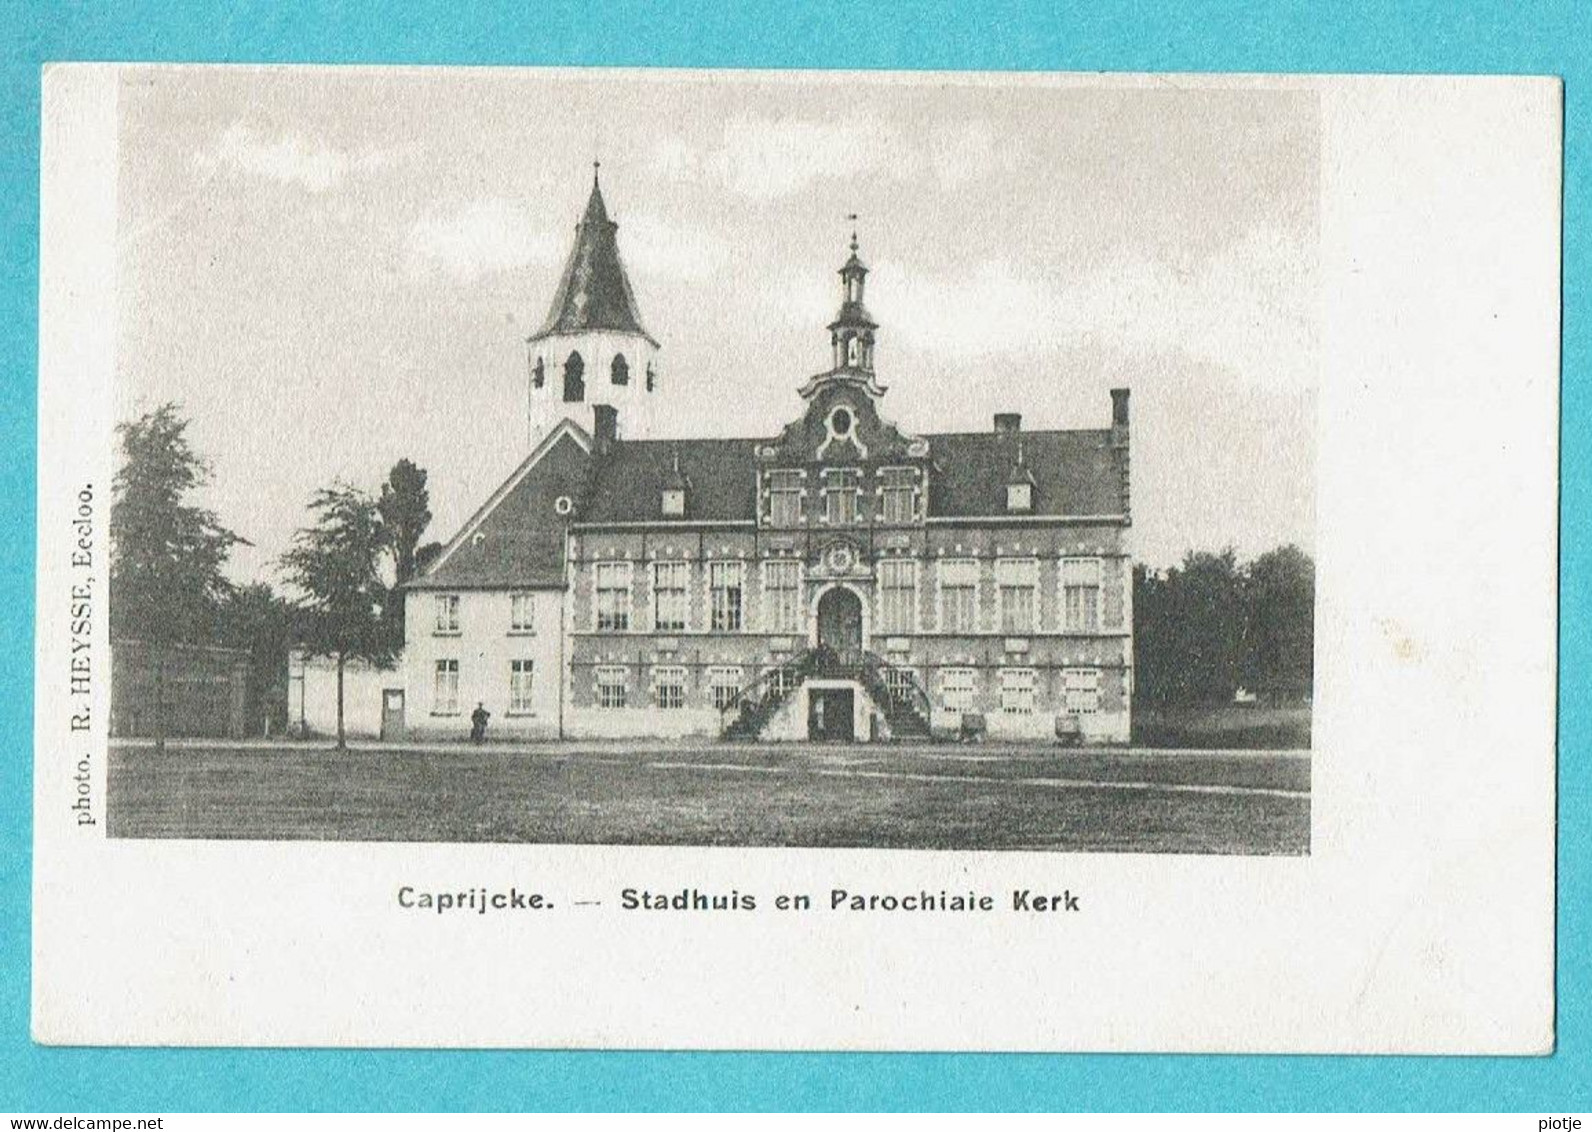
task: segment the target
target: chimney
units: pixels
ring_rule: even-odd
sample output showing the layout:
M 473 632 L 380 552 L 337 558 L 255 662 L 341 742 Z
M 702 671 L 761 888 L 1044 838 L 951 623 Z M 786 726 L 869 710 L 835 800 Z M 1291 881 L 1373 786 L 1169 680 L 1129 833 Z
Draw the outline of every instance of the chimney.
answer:
M 1112 449 L 1116 452 L 1120 486 L 1120 506 L 1122 515 L 1131 523 L 1131 485 L 1129 439 L 1129 402 L 1130 390 L 1126 388 L 1117 388 L 1110 391 L 1112 400 L 1112 420 L 1110 435 Z
M 599 449 L 605 449 L 618 439 L 618 413 L 615 407 L 603 404 L 593 405 L 594 438 Z
M 994 430 L 997 435 L 1015 435 L 1021 431 L 1021 414 L 1008 412 L 994 414 Z

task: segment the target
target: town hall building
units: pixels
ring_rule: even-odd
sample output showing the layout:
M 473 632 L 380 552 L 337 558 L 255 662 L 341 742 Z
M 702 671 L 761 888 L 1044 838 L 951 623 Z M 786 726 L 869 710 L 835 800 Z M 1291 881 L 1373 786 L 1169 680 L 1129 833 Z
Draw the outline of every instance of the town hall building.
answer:
M 1123 742 L 1129 737 L 1133 647 L 1128 389 L 1114 389 L 1100 429 L 1025 430 L 1021 415 L 999 406 L 985 432 L 911 433 L 892 421 L 875 365 L 879 326 L 866 308 L 867 275 L 854 234 L 840 277 L 840 309 L 828 326 L 828 365 L 798 388 L 801 410 L 778 435 L 743 439 L 630 438 L 626 424 L 661 419 L 654 405 L 668 393 L 658 341 L 644 327 L 596 179 L 544 326 L 528 340 L 529 455 L 406 591 L 401 728 L 407 736 L 463 738 L 477 703 L 491 713 L 490 738 L 696 735 L 773 739 L 873 740 L 981 731 L 995 737 Z

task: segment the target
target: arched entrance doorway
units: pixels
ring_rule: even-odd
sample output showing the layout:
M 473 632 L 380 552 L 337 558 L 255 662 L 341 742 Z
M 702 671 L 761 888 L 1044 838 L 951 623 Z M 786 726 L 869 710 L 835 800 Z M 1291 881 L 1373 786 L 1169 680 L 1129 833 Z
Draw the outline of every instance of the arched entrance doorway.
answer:
M 863 613 L 861 601 L 855 592 L 843 586 L 835 586 L 821 595 L 817 609 L 818 645 L 831 649 L 843 658 L 852 659 L 860 656 L 863 642 Z
M 816 677 L 808 686 L 808 737 L 813 740 L 850 741 L 856 737 L 857 691 L 852 670 L 861 660 L 863 641 L 863 606 L 860 598 L 853 590 L 837 584 L 820 595 L 816 610 L 817 641 L 820 653 Z

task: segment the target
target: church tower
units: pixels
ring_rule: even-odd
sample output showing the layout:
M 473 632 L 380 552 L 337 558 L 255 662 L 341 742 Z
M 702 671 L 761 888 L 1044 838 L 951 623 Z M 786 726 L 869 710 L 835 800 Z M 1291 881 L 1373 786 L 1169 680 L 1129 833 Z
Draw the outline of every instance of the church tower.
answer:
M 567 418 L 592 431 L 594 406 L 614 407 L 623 436 L 647 436 L 659 386 L 658 343 L 642 326 L 635 297 L 619 255 L 616 235 L 619 225 L 608 216 L 594 163 L 593 184 L 584 213 L 576 226 L 575 240 L 543 326 L 527 340 L 529 373 L 528 406 L 529 442 L 531 448 L 560 421 Z

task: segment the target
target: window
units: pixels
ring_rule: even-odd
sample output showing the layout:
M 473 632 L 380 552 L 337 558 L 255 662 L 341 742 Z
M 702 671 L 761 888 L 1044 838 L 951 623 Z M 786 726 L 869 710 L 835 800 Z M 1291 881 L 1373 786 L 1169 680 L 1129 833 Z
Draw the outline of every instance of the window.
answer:
M 764 585 L 767 602 L 767 630 L 771 632 L 786 633 L 799 631 L 801 621 L 800 584 L 800 563 L 796 560 L 772 560 L 764 563 Z
M 860 473 L 854 469 L 835 469 L 824 472 L 825 482 L 824 490 L 826 521 L 831 525 L 851 526 L 856 523 L 858 515 L 858 497 L 860 493 Z M 837 414 L 845 410 L 837 410 Z
M 435 666 L 432 708 L 432 714 L 445 715 L 459 714 L 459 661 L 455 659 L 436 660 Z
M 510 631 L 514 633 L 534 633 L 534 594 L 527 592 L 519 592 L 511 595 L 511 618 Z
M 711 629 L 715 631 L 738 631 L 742 630 L 743 586 L 744 564 L 740 562 L 714 562 L 709 564 L 710 576 L 710 595 Z
M 645 387 L 647 392 L 653 392 L 655 388 L 656 378 L 656 374 L 653 362 L 648 361 L 645 372 Z
M 1001 709 L 1004 714 L 1013 715 L 1033 715 L 1034 707 L 1036 677 L 1034 668 L 1001 669 Z
M 740 693 L 741 671 L 740 667 L 710 667 L 709 678 L 713 708 L 721 712 L 730 708 L 738 701 Z
M 1000 603 L 1001 631 L 1005 633 L 1032 633 L 1036 628 L 1036 600 L 1038 564 L 1036 559 L 1004 559 L 997 559 L 996 572 Z
M 685 508 L 685 493 L 683 489 L 675 488 L 667 488 L 662 491 L 661 510 L 663 515 L 676 517 L 683 516 Z
M 946 668 L 941 672 L 941 693 L 942 705 L 946 711 L 959 713 L 973 710 L 976 690 L 976 671 L 971 668 Z
M 915 629 L 916 561 L 909 559 L 886 559 L 879 560 L 879 629 L 883 632 L 910 632 Z
M 770 525 L 778 527 L 798 526 L 801 522 L 802 472 L 787 470 L 769 472 L 770 514 Z
M 977 591 L 979 564 L 976 559 L 945 559 L 938 564 L 941 604 L 941 630 L 947 632 L 971 632 L 977 629 Z
M 684 708 L 685 698 L 685 679 L 686 673 L 684 667 L 673 666 L 655 668 L 655 699 L 657 708 L 665 710 L 678 710 Z
M 613 385 L 628 385 L 630 372 L 628 363 L 623 354 L 616 354 L 610 366 L 611 381 Z
M 1069 715 L 1087 715 L 1097 713 L 1099 704 L 1099 670 L 1090 668 L 1064 669 L 1064 685 L 1065 709 Z
M 1101 563 L 1099 558 L 1069 558 L 1062 561 L 1062 577 L 1066 632 L 1096 632 L 1099 628 L 1099 608 Z
M 797 670 L 790 666 L 782 666 L 772 670 L 767 686 L 770 695 L 777 700 L 783 700 L 791 695 L 796 689 L 799 684 L 799 678 Z
M 571 352 L 564 366 L 563 389 L 563 401 L 568 402 L 579 402 L 584 400 L 583 360 L 578 352 Z
M 915 497 L 918 474 L 916 470 L 896 468 L 882 470 L 882 499 L 883 521 L 889 524 L 910 524 L 916 519 Z
M 600 631 L 628 632 L 630 616 L 630 586 L 631 570 L 629 562 L 600 562 L 595 565 L 596 609 L 596 628 Z
M 534 710 L 532 694 L 533 690 L 533 661 L 526 659 L 518 659 L 510 661 L 509 714 L 530 714 Z
M 460 632 L 460 597 L 456 594 L 440 594 L 435 597 L 435 632 L 441 634 L 451 634 Z
M 888 667 L 884 669 L 883 675 L 885 686 L 890 697 L 897 704 L 908 705 L 912 704 L 914 697 L 915 680 L 911 670 L 907 668 Z
M 1030 511 L 1032 507 L 1032 485 L 1027 482 L 1007 484 L 1007 511 L 1020 512 Z
M 689 562 L 658 562 L 653 565 L 654 607 L 655 629 L 659 631 L 683 631 L 686 627 L 688 604 L 687 588 L 690 569 Z
M 542 357 L 538 356 L 535 361 L 532 371 L 532 380 L 533 388 L 539 389 L 544 387 L 545 381 L 545 363 Z
M 603 666 L 596 669 L 596 687 L 598 708 L 607 709 L 620 709 L 627 707 L 627 673 L 625 668 L 620 666 Z

